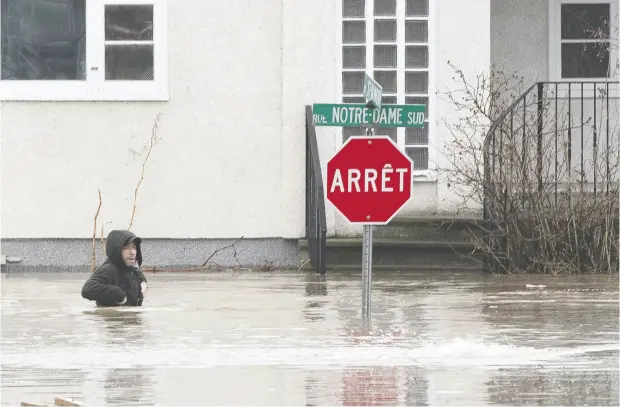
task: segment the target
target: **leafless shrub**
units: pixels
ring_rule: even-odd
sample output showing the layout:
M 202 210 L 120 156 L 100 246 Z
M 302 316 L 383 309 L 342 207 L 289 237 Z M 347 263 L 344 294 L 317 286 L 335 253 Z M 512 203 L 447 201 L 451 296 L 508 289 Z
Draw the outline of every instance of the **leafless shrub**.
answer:
M 460 86 L 443 94 L 461 115 L 457 121 L 445 121 L 451 135 L 449 144 L 443 148 L 450 164 L 440 169 L 441 175 L 459 199 L 458 206 L 463 212 L 474 206 L 483 206 L 485 215 L 482 234 L 470 231 L 470 237 L 495 270 L 504 272 L 577 273 L 607 273 L 618 271 L 618 189 L 620 174 L 620 141 L 618 137 L 618 102 L 610 98 L 608 85 L 587 87 L 575 86 L 570 96 L 561 85 L 538 84 L 526 89 L 522 79 L 493 68 L 490 75 L 479 75 L 474 83 L 469 82 L 460 70 L 451 65 Z

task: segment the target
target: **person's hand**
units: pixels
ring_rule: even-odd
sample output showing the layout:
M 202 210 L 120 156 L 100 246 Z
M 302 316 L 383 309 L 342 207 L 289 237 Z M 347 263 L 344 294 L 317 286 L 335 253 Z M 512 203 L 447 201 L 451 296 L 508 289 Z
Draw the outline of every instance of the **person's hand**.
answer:
M 142 282 L 140 285 L 141 289 L 141 292 L 143 296 L 146 294 L 147 290 L 148 287 L 146 282 Z
M 117 305 L 124 305 L 127 301 L 127 297 L 125 296 L 121 302 L 117 302 Z

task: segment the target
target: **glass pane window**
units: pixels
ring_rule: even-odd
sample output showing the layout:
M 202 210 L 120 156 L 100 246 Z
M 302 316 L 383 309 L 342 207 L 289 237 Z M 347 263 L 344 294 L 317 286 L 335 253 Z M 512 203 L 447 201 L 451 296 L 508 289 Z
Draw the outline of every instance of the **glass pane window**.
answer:
M 1 80 L 86 80 L 86 21 L 85 0 L 57 0 L 53 1 L 37 0 L 1 0 L 2 17 L 1 24 Z
M 559 11 L 560 23 L 560 48 L 561 78 L 568 79 L 608 78 L 612 75 L 611 50 L 610 34 L 611 14 L 611 4 L 607 2 L 599 3 L 562 3 Z
M 563 40 L 570 39 L 590 39 L 594 38 L 605 39 L 609 39 L 610 9 L 610 4 L 606 3 L 594 4 L 577 4 L 567 3 L 561 5 L 561 37 Z
M 154 26 L 152 5 L 105 5 L 105 80 L 154 80 L 154 53 L 153 32 Z
M 167 0 L 0 0 L 0 74 L 1 100 L 32 101 L 164 101 L 169 99 L 168 82 L 168 48 L 166 38 Z
M 562 78 L 605 78 L 610 76 L 610 51 L 606 44 L 596 43 L 563 43 L 561 47 Z

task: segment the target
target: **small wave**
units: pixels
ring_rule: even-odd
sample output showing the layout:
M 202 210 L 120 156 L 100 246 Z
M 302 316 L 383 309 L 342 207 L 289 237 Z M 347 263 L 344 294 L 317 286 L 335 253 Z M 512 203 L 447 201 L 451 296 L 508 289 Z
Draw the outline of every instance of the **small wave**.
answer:
M 607 344 L 566 348 L 538 348 L 486 343 L 457 339 L 450 341 L 435 343 L 422 343 L 419 347 L 373 346 L 322 346 L 308 347 L 240 345 L 228 345 L 220 344 L 192 346 L 184 345 L 165 346 L 161 345 L 147 348 L 128 347 L 119 352 L 119 348 L 76 348 L 32 349 L 25 353 L 15 353 L 5 349 L 2 356 L 2 366 L 20 365 L 56 368 L 96 367 L 186 367 L 247 366 L 283 366 L 334 367 L 357 366 L 404 366 L 427 365 L 498 367 L 505 366 L 539 365 L 551 362 L 563 362 L 567 358 L 589 353 L 620 350 L 619 344 Z

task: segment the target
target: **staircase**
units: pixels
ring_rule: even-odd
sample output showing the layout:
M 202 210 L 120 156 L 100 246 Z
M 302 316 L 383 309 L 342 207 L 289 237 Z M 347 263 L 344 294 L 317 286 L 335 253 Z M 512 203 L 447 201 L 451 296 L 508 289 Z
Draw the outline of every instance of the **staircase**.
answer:
M 374 226 L 373 231 L 373 249 L 372 254 L 373 270 L 431 270 L 482 271 L 482 255 L 474 252 L 475 246 L 469 237 L 472 232 L 481 237 L 482 231 L 478 226 L 483 219 L 471 217 L 454 219 L 438 216 L 401 216 L 394 219 L 387 226 Z M 362 269 L 362 236 L 359 237 L 333 237 L 327 239 L 327 271 Z M 304 264 L 304 269 L 311 269 L 308 260 L 308 247 L 306 239 L 299 241 L 300 265 Z

